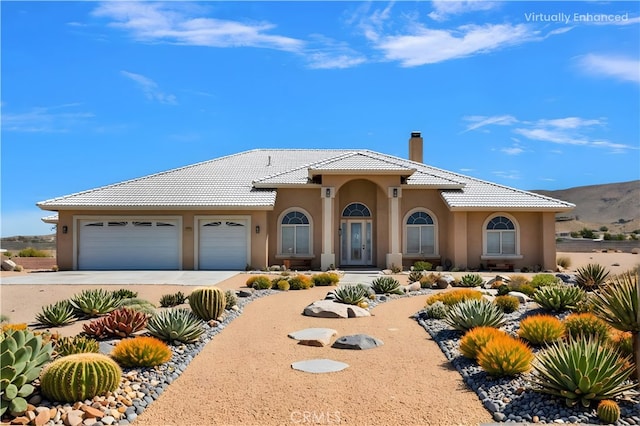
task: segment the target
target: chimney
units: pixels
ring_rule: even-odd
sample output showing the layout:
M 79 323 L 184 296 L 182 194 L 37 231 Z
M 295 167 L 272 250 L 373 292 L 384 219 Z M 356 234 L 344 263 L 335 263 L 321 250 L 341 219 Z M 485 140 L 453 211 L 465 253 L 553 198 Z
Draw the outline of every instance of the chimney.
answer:
M 416 162 L 423 163 L 423 139 L 420 132 L 416 131 L 411 132 L 411 137 L 409 140 L 409 160 Z

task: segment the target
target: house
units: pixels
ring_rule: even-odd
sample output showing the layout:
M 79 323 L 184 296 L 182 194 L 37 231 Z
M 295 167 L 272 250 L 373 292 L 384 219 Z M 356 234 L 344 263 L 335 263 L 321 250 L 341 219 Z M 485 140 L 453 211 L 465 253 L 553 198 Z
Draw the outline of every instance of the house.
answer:
M 572 210 L 573 204 L 443 170 L 423 164 L 423 140 L 419 132 L 413 132 L 409 140 L 409 160 L 368 150 L 328 149 L 256 149 L 37 203 L 41 209 L 57 212 L 57 218 L 47 217 L 48 222 L 57 222 L 57 246 L 58 266 L 62 270 L 133 269 L 212 270 L 219 269 L 244 270 L 247 265 L 257 268 L 285 264 L 316 269 L 360 267 L 389 268 L 402 265 L 406 269 L 419 259 L 447 267 L 474 268 L 519 268 L 537 265 L 545 269 L 555 269 L 555 213 Z

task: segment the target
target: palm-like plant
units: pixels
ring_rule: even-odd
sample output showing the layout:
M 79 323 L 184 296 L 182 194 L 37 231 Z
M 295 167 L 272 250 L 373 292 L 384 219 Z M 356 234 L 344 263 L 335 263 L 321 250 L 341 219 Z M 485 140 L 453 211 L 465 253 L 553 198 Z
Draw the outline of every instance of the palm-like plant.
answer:
M 584 267 L 577 269 L 576 281 L 577 285 L 586 291 L 594 291 L 601 287 L 605 282 L 610 273 L 604 267 L 598 264 L 589 264 Z
M 632 333 L 633 347 L 634 357 L 636 369 L 636 376 L 640 383 L 640 284 L 638 280 L 638 270 L 632 272 L 630 271 L 614 277 L 608 282 L 606 286 L 599 291 L 595 293 L 593 300 L 594 304 L 594 313 L 614 328 L 623 331 L 628 331 Z

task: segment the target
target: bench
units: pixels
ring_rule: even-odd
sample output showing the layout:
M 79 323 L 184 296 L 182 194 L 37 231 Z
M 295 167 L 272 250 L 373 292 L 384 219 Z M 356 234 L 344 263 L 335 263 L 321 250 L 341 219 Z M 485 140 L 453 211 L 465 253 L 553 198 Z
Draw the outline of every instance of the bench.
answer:
M 311 258 L 288 258 L 283 260 L 284 266 L 288 269 L 292 269 L 297 270 L 295 269 L 310 270 L 311 268 Z
M 513 271 L 514 265 L 515 264 L 510 263 L 488 262 L 487 267 L 489 271 Z

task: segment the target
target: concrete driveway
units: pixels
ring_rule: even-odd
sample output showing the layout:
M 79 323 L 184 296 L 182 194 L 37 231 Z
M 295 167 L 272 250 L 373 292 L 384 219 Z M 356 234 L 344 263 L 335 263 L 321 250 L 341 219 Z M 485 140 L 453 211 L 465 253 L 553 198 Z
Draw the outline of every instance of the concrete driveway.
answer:
M 71 285 L 75 284 L 82 285 L 111 285 L 157 284 L 180 285 L 213 285 L 241 273 L 237 271 L 66 271 L 50 272 L 34 272 L 18 276 L 0 277 L 0 284 L 25 285 L 47 285 L 64 284 Z

